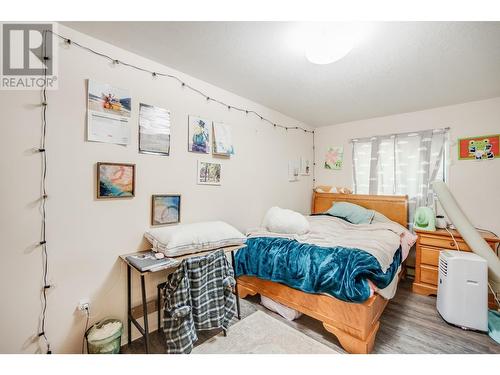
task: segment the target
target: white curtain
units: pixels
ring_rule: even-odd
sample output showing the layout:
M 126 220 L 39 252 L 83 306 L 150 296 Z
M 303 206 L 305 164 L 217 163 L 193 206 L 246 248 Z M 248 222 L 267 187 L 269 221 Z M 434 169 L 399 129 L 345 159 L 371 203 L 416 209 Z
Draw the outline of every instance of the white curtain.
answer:
M 448 160 L 448 129 L 436 129 L 417 132 L 386 135 L 352 140 L 354 192 L 358 194 L 393 195 L 409 195 L 409 221 L 413 223 L 413 214 L 416 207 L 425 206 L 434 207 L 434 196 L 429 183 L 436 179 L 446 180 L 446 160 Z

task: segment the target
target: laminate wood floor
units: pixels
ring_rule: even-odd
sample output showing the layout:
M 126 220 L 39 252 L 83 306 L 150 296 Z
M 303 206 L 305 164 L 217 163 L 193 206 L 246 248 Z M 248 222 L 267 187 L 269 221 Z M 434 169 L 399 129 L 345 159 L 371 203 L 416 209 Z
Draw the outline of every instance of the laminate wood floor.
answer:
M 487 334 L 464 330 L 447 324 L 439 315 L 435 308 L 435 297 L 420 296 L 411 292 L 411 278 L 400 283 L 396 296 L 390 301 L 383 314 L 380 321 L 380 328 L 377 334 L 373 353 L 407 354 L 438 353 L 462 354 L 471 353 L 500 353 L 500 345 L 493 341 Z M 258 310 L 262 311 L 274 317 L 314 339 L 338 351 L 342 350 L 336 337 L 325 330 L 320 322 L 305 315 L 295 321 L 290 322 L 260 305 L 260 297 L 255 296 L 240 300 L 243 319 Z M 150 345 L 152 353 L 164 353 L 164 347 L 162 336 L 156 332 L 150 335 Z M 131 354 L 145 354 L 143 339 L 137 339 L 129 347 L 123 346 L 121 352 Z M 217 331 L 199 333 L 198 345 L 219 332 Z M 233 319 L 232 325 L 238 320 Z

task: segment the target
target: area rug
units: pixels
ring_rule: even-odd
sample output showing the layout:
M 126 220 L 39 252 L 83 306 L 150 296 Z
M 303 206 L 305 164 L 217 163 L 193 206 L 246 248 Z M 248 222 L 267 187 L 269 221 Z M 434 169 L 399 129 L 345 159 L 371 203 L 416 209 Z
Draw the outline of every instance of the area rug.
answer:
M 229 327 L 229 329 L 226 337 L 221 333 L 209 339 L 193 349 L 192 354 L 337 354 L 337 352 L 263 312 L 258 311 Z

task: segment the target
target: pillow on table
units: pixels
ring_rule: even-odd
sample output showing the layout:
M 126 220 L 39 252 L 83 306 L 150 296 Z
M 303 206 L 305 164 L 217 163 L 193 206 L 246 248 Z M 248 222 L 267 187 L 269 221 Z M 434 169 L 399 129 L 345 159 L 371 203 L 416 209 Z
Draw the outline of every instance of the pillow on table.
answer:
M 300 235 L 308 232 L 310 228 L 310 225 L 306 218 L 300 213 L 287 209 L 283 209 L 279 207 L 272 207 L 267 212 L 261 225 L 271 232 L 286 234 L 296 234 Z
M 153 245 L 153 250 L 164 253 L 167 257 L 173 257 L 193 253 L 201 252 L 228 246 L 240 245 L 246 242 L 246 237 L 234 227 L 222 221 L 214 221 L 212 222 L 202 222 L 190 224 L 183 224 L 169 227 L 153 228 L 145 232 L 145 238 Z
M 341 218 L 353 224 L 370 224 L 375 214 L 375 210 L 370 210 L 355 204 L 347 202 L 335 202 L 331 208 L 326 212 L 329 214 L 336 217 Z

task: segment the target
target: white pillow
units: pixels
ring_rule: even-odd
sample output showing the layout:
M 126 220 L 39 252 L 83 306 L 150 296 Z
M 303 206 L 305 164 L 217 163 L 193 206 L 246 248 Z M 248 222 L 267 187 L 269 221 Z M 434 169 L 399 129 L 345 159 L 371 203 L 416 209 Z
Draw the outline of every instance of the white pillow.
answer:
M 288 209 L 284 209 L 277 207 L 272 207 L 267 211 L 262 224 L 268 231 L 277 233 L 290 234 L 303 234 L 308 232 L 310 228 L 310 225 L 306 218 L 300 213 Z
M 202 222 L 190 224 L 183 224 L 169 227 L 153 228 L 149 230 L 145 233 L 145 237 L 153 246 L 153 250 L 161 252 L 168 256 L 176 256 L 205 251 L 222 247 L 242 244 L 246 242 L 246 237 L 234 227 L 222 221 L 215 221 L 213 222 Z
M 289 321 L 292 321 L 302 316 L 302 313 L 296 310 L 286 306 L 263 295 L 261 295 L 261 304 L 268 309 L 272 311 L 277 313 Z

